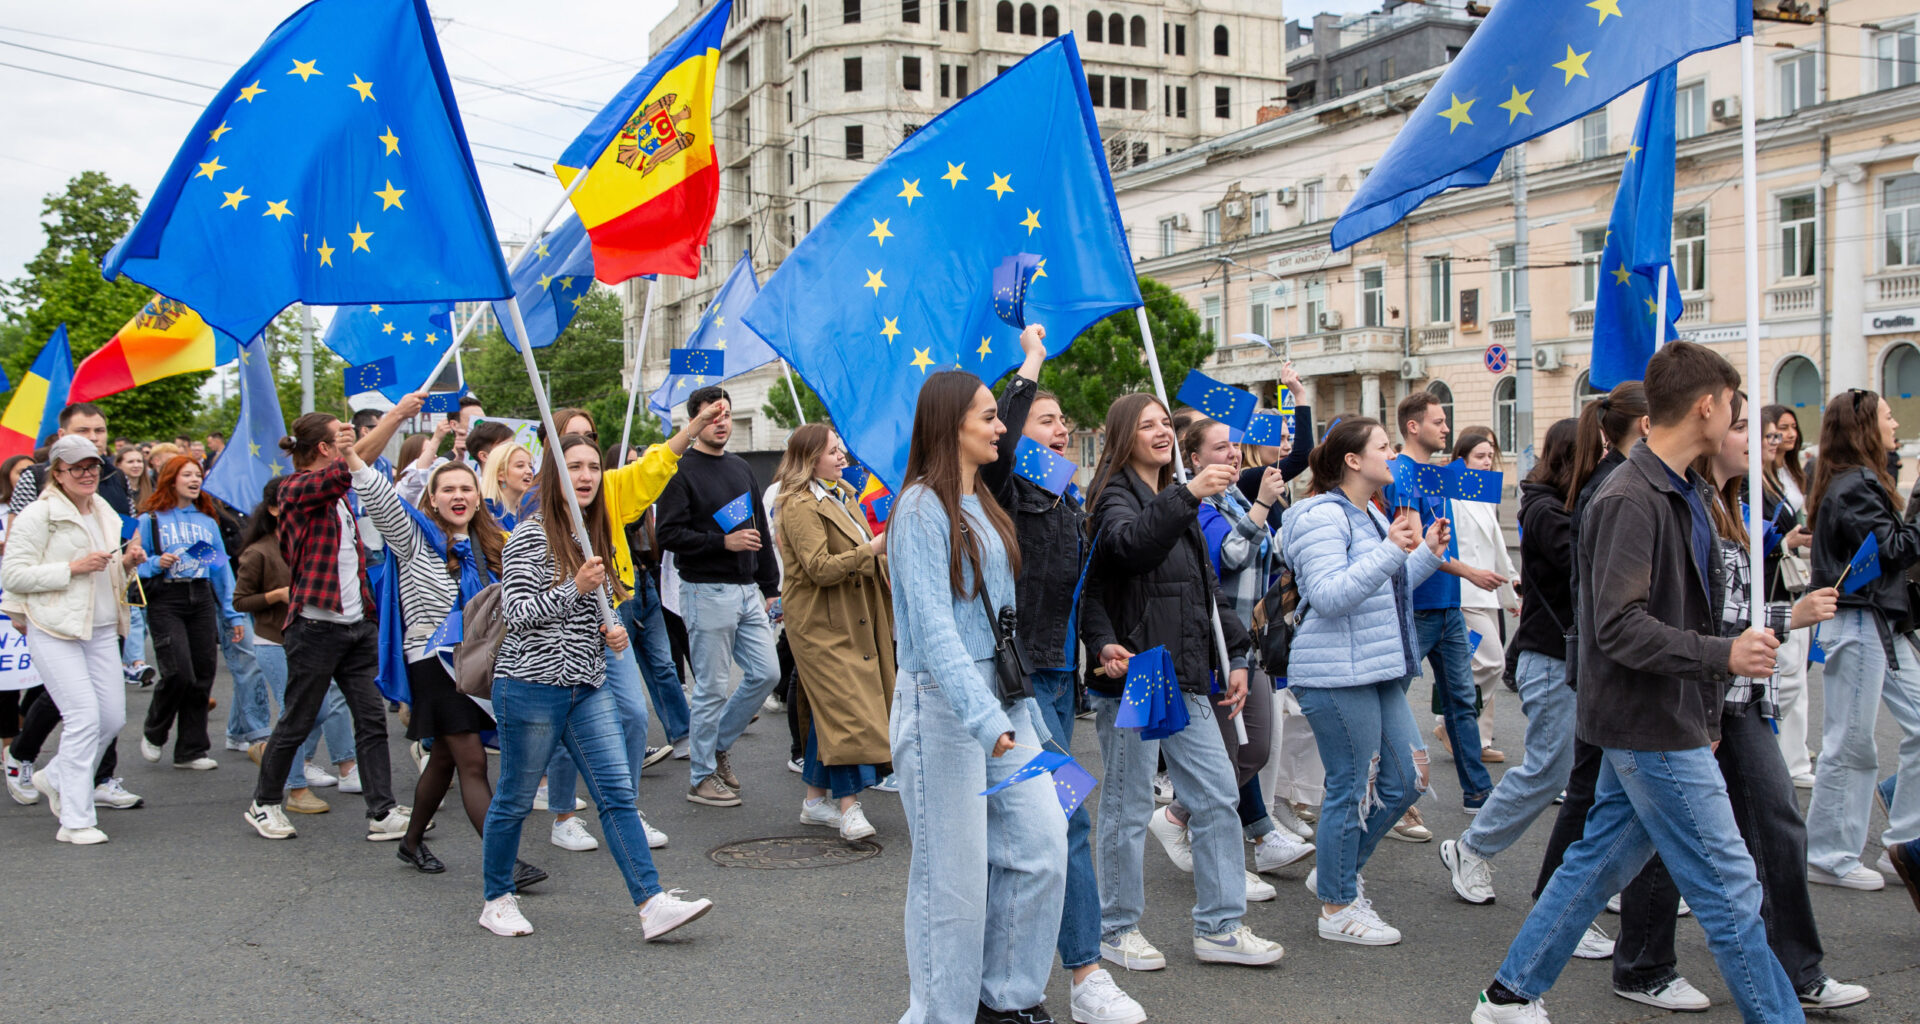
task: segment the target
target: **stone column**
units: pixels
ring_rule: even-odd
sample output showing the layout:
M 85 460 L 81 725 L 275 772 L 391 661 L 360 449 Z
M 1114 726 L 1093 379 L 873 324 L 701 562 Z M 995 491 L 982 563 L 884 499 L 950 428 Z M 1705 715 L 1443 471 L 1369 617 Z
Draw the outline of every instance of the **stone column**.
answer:
M 1871 388 L 1867 345 L 1863 327 L 1868 250 L 1873 241 L 1866 227 L 1867 199 L 1863 166 L 1835 166 L 1822 174 L 1821 183 L 1832 197 L 1831 262 L 1827 277 L 1830 292 L 1832 321 L 1828 378 L 1824 383 L 1827 396 L 1852 388 Z
M 1381 402 L 1381 377 L 1376 374 L 1362 374 L 1361 379 L 1361 416 L 1378 420 L 1382 417 Z

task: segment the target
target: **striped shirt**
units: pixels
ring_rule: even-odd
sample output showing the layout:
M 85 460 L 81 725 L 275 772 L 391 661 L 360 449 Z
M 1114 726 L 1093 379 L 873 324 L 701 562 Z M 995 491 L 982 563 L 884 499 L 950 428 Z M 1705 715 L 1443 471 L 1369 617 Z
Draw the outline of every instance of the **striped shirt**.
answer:
M 424 647 L 428 638 L 447 618 L 459 597 L 459 577 L 449 574 L 446 561 L 428 544 L 390 479 L 371 466 L 353 472 L 353 483 L 364 510 L 387 543 L 391 564 L 398 564 L 400 597 L 408 661 L 419 661 L 429 656 Z
M 1727 589 L 1722 609 L 1721 624 L 1722 636 L 1738 636 L 1750 626 L 1750 553 L 1746 548 L 1727 538 L 1715 536 L 1721 558 Z M 1763 717 L 1773 719 L 1778 717 L 1778 675 L 1763 680 L 1741 677 L 1733 678 L 1724 698 L 1724 710 L 1736 714 L 1742 713 L 1750 706 L 1758 702 Z M 1766 620 L 1762 625 L 1772 629 L 1776 637 L 1783 639 L 1788 635 L 1791 619 L 1791 605 L 1786 602 L 1770 602 L 1765 606 Z
M 495 665 L 495 676 L 551 685 L 586 685 L 597 687 L 604 683 L 605 665 L 600 615 L 593 594 L 580 594 L 570 576 L 555 585 L 556 567 L 550 551 L 542 515 L 536 514 L 522 520 L 507 540 L 502 556 L 503 611 L 507 628 Z

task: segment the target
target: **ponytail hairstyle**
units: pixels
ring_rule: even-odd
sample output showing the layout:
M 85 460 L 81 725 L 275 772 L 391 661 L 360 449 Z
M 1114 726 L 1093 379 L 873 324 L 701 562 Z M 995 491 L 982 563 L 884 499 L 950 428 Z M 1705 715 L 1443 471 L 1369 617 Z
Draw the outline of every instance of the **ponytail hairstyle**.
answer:
M 567 452 L 584 445 L 598 462 L 598 447 L 584 435 L 570 434 L 561 437 L 559 445 L 546 446 L 537 480 L 538 504 L 549 552 L 554 562 L 556 584 L 574 575 L 584 563 L 584 556 L 573 534 L 569 495 L 573 486 L 564 465 Z M 603 489 L 597 489 L 593 500 L 582 509 L 591 542 L 608 567 L 607 583 L 617 604 L 627 598 L 628 592 L 617 572 L 613 571 L 613 546 Z
M 1580 414 L 1573 458 L 1572 474 L 1569 480 L 1566 507 L 1571 511 L 1576 499 L 1593 475 L 1608 449 L 1625 453 L 1632 443 L 1640 421 L 1650 414 L 1644 386 L 1641 381 L 1624 381 L 1616 386 L 1606 395 L 1587 405 Z
M 1883 398 L 1871 390 L 1850 389 L 1828 401 L 1822 422 L 1818 457 L 1806 507 L 1808 529 L 1812 529 L 1824 495 L 1836 478 L 1859 467 L 1870 470 L 1885 491 L 1897 513 L 1903 510 L 1903 500 L 1887 467 L 1887 453 L 1878 424 L 1879 408 Z
M 334 442 L 337 417 L 327 413 L 311 412 L 303 415 L 294 421 L 290 428 L 290 434 L 279 441 L 280 449 L 289 455 L 296 469 L 304 471 L 318 458 L 318 447 Z
M 1375 430 L 1385 430 L 1378 420 L 1362 417 L 1341 419 L 1327 431 L 1322 440 L 1309 454 L 1310 481 L 1309 496 L 1337 491 L 1348 469 L 1345 459 L 1348 454 L 1364 454 Z
M 917 485 L 927 488 L 941 504 L 948 518 L 950 583 L 953 595 L 970 599 L 978 595 L 983 584 L 981 544 L 966 526 L 967 517 L 961 503 L 961 478 L 958 433 L 983 384 L 977 376 L 962 370 L 947 370 L 930 375 L 920 391 L 916 406 L 901 494 Z M 995 498 L 982 473 L 974 473 L 973 490 L 987 524 L 998 533 L 1015 575 L 1020 570 L 1020 550 L 1011 518 Z M 963 575 L 962 558 L 971 566 L 974 584 L 967 587 Z

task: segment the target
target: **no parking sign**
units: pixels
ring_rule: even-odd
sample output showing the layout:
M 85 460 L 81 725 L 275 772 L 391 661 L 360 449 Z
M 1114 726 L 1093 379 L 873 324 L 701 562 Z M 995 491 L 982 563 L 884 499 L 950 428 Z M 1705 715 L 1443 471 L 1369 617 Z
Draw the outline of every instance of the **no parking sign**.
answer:
M 1483 362 L 1487 370 L 1491 373 L 1498 374 L 1503 373 L 1507 370 L 1509 363 L 1509 351 L 1503 344 L 1493 343 L 1488 346 L 1483 356 Z

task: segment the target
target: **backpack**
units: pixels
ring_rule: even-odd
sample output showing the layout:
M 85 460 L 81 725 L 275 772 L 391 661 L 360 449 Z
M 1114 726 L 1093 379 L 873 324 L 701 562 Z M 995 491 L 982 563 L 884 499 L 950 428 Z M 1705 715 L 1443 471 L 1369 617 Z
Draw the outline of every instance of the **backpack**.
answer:
M 1288 671 L 1291 642 L 1307 610 L 1301 600 L 1291 567 L 1284 564 L 1278 577 L 1256 604 L 1249 627 L 1262 670 L 1273 679 L 1276 687 L 1284 686 Z
M 490 700 L 496 659 L 504 638 L 505 626 L 502 605 L 502 585 L 496 582 L 485 587 L 466 603 L 462 611 L 462 638 L 453 655 L 453 676 L 459 693 Z

